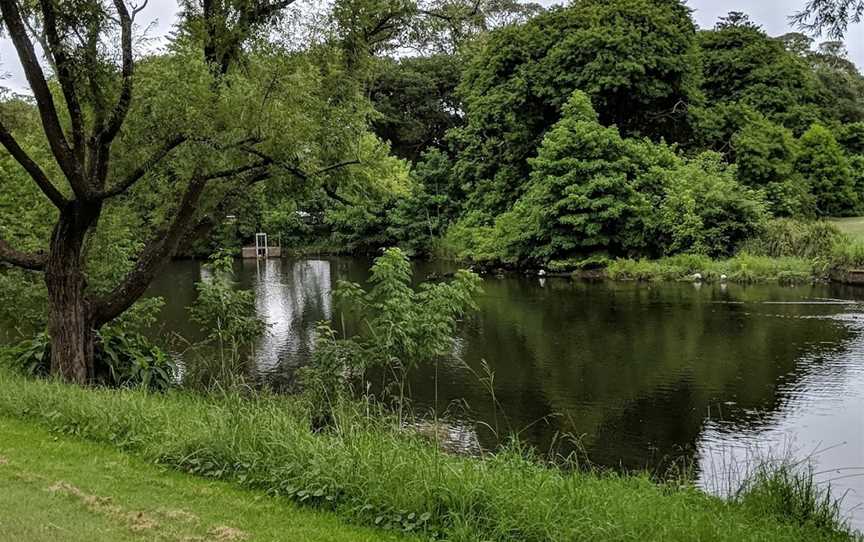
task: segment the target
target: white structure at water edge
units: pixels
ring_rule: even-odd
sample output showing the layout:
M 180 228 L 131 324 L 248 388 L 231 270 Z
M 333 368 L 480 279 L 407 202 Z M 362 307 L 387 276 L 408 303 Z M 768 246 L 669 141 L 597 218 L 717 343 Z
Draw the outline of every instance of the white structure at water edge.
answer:
M 255 238 L 255 246 L 245 247 L 242 248 L 242 257 L 245 259 L 256 259 L 281 258 L 281 242 L 277 239 L 277 246 L 269 246 L 268 235 L 265 233 L 256 233 Z

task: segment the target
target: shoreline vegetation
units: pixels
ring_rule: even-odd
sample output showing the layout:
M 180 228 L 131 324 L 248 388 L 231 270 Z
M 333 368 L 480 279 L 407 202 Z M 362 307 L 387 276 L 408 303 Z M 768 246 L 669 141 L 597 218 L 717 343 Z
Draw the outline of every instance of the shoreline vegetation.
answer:
M 716 257 L 695 253 L 652 258 L 609 257 L 603 254 L 565 260 L 532 263 L 495 260 L 477 260 L 460 256 L 457 249 L 440 249 L 432 258 L 467 266 L 485 276 L 500 276 L 511 274 L 545 277 L 645 282 L 666 281 L 738 283 L 743 284 L 773 282 L 792 285 L 817 282 L 864 283 L 864 274 L 859 277 L 854 271 L 864 266 L 864 217 L 808 221 L 777 219 L 769 221 L 758 234 L 746 240 L 731 257 Z M 345 255 L 351 252 L 322 245 L 294 248 L 289 253 L 296 258 L 315 255 Z M 429 279 L 445 278 L 434 273 Z
M 153 464 L 269 494 L 277 504 L 284 499 L 317 510 L 331 512 L 351 523 L 430 538 L 457 541 L 534 541 L 587 540 L 838 541 L 860 539 L 840 518 L 838 504 L 805 473 L 788 466 L 762 470 L 728 500 L 710 496 L 683 479 L 666 482 L 652 481 L 647 474 L 621 474 L 556 466 L 514 443 L 495 454 L 477 458 L 446 454 L 432 441 L 408 430 L 371 403 L 341 402 L 332 406 L 332 418 L 325 428 L 313 429 L 312 407 L 303 396 L 275 396 L 248 391 L 202 395 L 179 391 L 156 394 L 130 389 L 86 389 L 46 379 L 27 379 L 0 368 L 0 417 L 37 425 L 57 435 L 69 435 L 114 448 Z

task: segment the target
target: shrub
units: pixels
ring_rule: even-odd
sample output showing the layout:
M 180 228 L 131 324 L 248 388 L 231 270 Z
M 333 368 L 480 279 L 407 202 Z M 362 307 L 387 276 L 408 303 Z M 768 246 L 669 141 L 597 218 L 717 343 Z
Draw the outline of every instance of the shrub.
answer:
M 744 240 L 759 230 L 769 217 L 762 194 L 739 184 L 735 177 L 736 169 L 725 165 L 720 154 L 707 152 L 662 172 L 664 193 L 656 215 L 654 240 L 661 244 L 663 253 L 668 255 L 684 252 L 693 252 L 716 256 L 729 255 Z
M 167 353 L 142 334 L 141 330 L 152 325 L 164 301 L 160 298 L 149 298 L 140 301 L 122 316 L 95 333 L 95 383 L 115 387 L 140 387 L 153 391 L 164 391 L 176 384 L 178 371 L 175 360 Z M 4 348 L 0 357 L 17 372 L 30 376 L 46 376 L 50 374 L 51 347 L 50 338 L 46 332 L 40 332 L 16 345 Z
M 855 190 L 855 182 L 849 162 L 842 148 L 837 142 L 830 130 L 820 125 L 814 125 L 800 138 L 800 150 L 796 162 L 796 170 L 805 180 L 815 198 L 816 213 L 821 216 L 846 216 L 855 212 L 859 203 L 859 195 Z
M 400 388 L 400 408 L 402 404 L 405 371 L 421 363 L 428 362 L 448 352 L 453 347 L 453 333 L 460 318 L 469 310 L 476 307 L 474 300 L 480 289 L 478 276 L 468 271 L 457 271 L 452 282 L 423 283 L 416 290 L 411 287 L 411 264 L 401 249 L 391 248 L 375 261 L 371 269 L 370 286 L 367 290 L 357 283 L 340 282 L 334 294 L 337 303 L 361 321 L 359 332 L 350 336 L 337 332 L 328 324 L 320 325 L 318 332 L 318 342 L 311 366 L 304 368 L 302 382 L 313 392 L 332 398 L 351 378 L 372 368 L 383 369 L 387 375 L 396 375 Z
M 230 385 L 239 377 L 245 354 L 254 352 L 254 343 L 266 329 L 268 325 L 257 316 L 254 291 L 236 289 L 233 280 L 233 259 L 229 252 L 217 252 L 212 257 L 204 279 L 195 284 L 199 295 L 189 310 L 191 319 L 202 326 L 205 338 L 199 346 L 207 345 L 214 346 L 218 357 L 212 357 L 208 353 L 186 361 L 184 383 L 193 387 L 207 388 L 215 384 Z

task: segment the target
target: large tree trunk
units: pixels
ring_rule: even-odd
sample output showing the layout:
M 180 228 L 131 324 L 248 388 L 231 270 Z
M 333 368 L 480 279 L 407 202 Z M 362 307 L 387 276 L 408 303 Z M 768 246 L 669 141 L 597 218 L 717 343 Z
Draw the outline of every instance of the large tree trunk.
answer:
M 49 305 L 48 331 L 51 338 L 51 373 L 68 381 L 85 384 L 93 380 L 94 373 L 94 328 L 91 307 L 86 295 L 86 281 L 82 251 L 87 229 L 98 219 L 99 207 L 88 207 L 84 205 L 73 204 L 63 210 L 52 235 L 51 248 L 45 270 L 45 282 L 47 287 Z
M 51 340 L 51 374 L 56 375 L 67 381 L 83 384 L 90 382 L 94 374 L 94 333 L 89 306 L 84 296 L 83 281 L 79 281 L 80 273 L 73 273 L 66 276 L 56 277 L 46 274 L 46 282 L 49 293 L 49 314 L 48 329 Z

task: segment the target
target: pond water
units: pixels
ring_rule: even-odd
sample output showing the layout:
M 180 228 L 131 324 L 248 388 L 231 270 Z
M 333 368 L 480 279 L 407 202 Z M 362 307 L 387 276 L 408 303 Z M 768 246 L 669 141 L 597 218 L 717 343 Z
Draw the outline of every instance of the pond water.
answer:
M 446 411 L 455 422 L 448 430 L 453 441 L 465 447 L 495 448 L 498 435 L 514 432 L 541 451 L 568 448 L 576 436 L 582 454 L 594 464 L 621 469 L 648 469 L 661 475 L 673 465 L 690 464 L 704 487 L 721 492 L 756 459 L 766 454 L 811 459 L 821 484 L 830 484 L 836 496 L 845 495 L 844 510 L 858 528 L 864 528 L 864 290 L 828 284 L 803 287 L 585 282 L 557 279 L 507 277 L 486 279 L 478 313 L 464 322 L 452 355 L 431 368 L 415 371 L 410 380 L 415 409 Z M 338 280 L 365 281 L 370 262 L 362 259 L 324 258 L 237 262 L 240 284 L 255 291 L 259 314 L 272 326 L 256 347 L 255 376 L 278 386 L 309 358 L 314 347 L 314 327 L 320 320 L 338 319 L 329 294 Z M 150 293 L 164 296 L 163 329 L 194 337 L 198 331 L 185 310 L 193 301 L 201 271 L 197 262 L 175 262 L 155 283 Z M 421 278 L 444 265 L 420 264 L 415 271 Z M 493 375 L 493 401 L 484 362 Z

